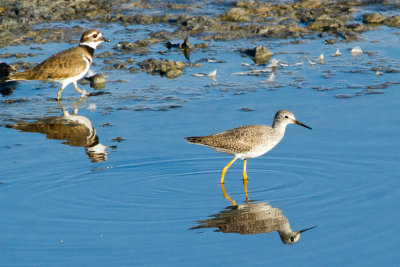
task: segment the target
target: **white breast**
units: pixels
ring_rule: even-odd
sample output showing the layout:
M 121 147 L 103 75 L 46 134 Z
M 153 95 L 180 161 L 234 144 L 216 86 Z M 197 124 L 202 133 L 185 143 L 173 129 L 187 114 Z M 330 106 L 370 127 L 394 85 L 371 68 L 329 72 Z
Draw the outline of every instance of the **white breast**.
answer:
M 83 55 L 82 54 L 82 59 L 85 61 L 86 65 L 85 70 L 81 73 L 79 75 L 63 79 L 59 79 L 53 80 L 60 83 L 65 87 L 69 84 L 73 82 L 77 81 L 81 79 L 86 75 L 89 70 L 91 65 L 91 61 L 86 57 Z
M 243 159 L 246 158 L 253 158 L 258 157 L 266 153 L 272 149 L 280 142 L 284 135 L 280 136 L 274 136 L 274 138 L 268 138 L 268 135 L 266 134 L 267 135 L 264 140 L 264 142 L 262 142 L 255 146 L 249 151 L 244 153 L 237 154 L 236 156 Z

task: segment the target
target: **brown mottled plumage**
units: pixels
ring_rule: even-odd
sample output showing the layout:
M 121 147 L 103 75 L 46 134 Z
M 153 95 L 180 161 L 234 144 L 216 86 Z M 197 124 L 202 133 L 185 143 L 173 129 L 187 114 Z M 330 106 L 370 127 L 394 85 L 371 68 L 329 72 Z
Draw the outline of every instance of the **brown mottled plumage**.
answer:
M 238 127 L 219 133 L 211 135 L 198 137 L 185 137 L 191 143 L 203 145 L 214 149 L 219 152 L 236 155 L 235 154 L 245 153 L 254 148 L 254 144 L 261 143 L 263 140 L 265 133 L 273 133 L 272 128 L 266 125 L 248 125 L 246 126 Z M 268 139 L 268 134 L 264 137 Z
M 16 81 L 19 80 L 53 80 L 64 79 L 78 75 L 85 71 L 86 67 L 86 64 L 81 64 L 84 63 L 82 56 L 86 58 L 91 60 L 93 53 L 88 47 L 82 46 L 77 46 L 60 52 L 50 57 L 41 63 L 34 67 L 21 72 L 19 72 L 9 76 L 8 79 Z
M 236 128 L 223 132 L 211 135 L 185 138 L 188 142 L 209 147 L 219 152 L 235 155 L 234 159 L 224 167 L 221 177 L 221 183 L 223 183 L 225 174 L 227 170 L 234 161 L 239 158 L 244 159 L 243 180 L 247 180 L 246 167 L 246 162 L 247 158 L 254 158 L 262 155 L 266 153 L 278 144 L 284 136 L 286 125 L 294 123 L 310 129 L 311 128 L 297 121 L 292 113 L 286 110 L 281 110 L 276 113 L 272 127 L 265 125 L 249 125 Z
M 42 81 L 53 81 L 61 83 L 62 86 L 57 95 L 57 99 L 60 99 L 62 90 L 70 83 L 74 84 L 76 91 L 82 93 L 83 91 L 78 88 L 77 81 L 85 76 L 89 69 L 92 63 L 94 51 L 99 43 L 106 41 L 107 42 L 111 41 L 102 36 L 102 33 L 97 30 L 89 30 L 84 32 L 81 38 L 79 46 L 74 47 L 60 52 L 50 57 L 34 67 L 18 73 L 12 74 L 7 77 L 7 81 L 37 80 Z

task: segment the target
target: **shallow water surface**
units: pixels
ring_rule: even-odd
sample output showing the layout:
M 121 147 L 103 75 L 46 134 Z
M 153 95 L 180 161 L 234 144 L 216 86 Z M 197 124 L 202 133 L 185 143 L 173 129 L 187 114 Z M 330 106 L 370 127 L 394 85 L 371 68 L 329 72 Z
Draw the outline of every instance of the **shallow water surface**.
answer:
M 215 264 L 231 266 L 288 265 L 304 266 L 343 265 L 375 266 L 379 264 L 394 266 L 397 261 L 398 242 L 396 238 L 400 195 L 398 176 L 400 169 L 398 162 L 400 123 L 398 72 L 384 71 L 390 68 L 398 71 L 400 58 L 396 52 L 399 37 L 396 30 L 383 27 L 372 32 L 364 33 L 362 41 L 326 46 L 321 39 L 311 39 L 299 44 L 281 40 L 251 41 L 250 46 L 266 45 L 284 65 L 278 67 L 274 83 L 266 83 L 272 72 L 264 66 L 257 66 L 234 50 L 249 46 L 249 40 L 230 42 L 211 42 L 208 50 L 192 53 L 192 61 L 204 63 L 199 67 L 186 67 L 183 75 L 175 79 L 117 70 L 106 71 L 107 82 L 102 94 L 81 100 L 71 86 L 64 89 L 61 105 L 54 100 L 58 88 L 49 83 L 31 82 L 18 83 L 15 92 L 0 99 L 0 151 L 2 158 L 0 185 L 0 246 L 2 253 L 0 265 L 36 266 L 73 265 L 140 265 L 201 266 Z M 183 137 L 209 134 L 246 124 L 271 124 L 275 113 L 279 109 L 290 109 L 299 121 L 312 127 L 312 131 L 295 125 L 288 125 L 284 140 L 266 155 L 248 161 L 247 199 L 241 178 L 242 162 L 238 160 L 227 172 L 223 189 L 218 183 L 221 170 L 233 158 L 204 147 L 187 144 Z M 198 228 L 207 220 L 247 205 L 268 208 L 258 217 L 279 219 L 280 223 L 269 221 L 265 223 L 279 225 L 260 233 L 224 233 L 217 227 Z M 277 226 L 288 227 L 294 231 L 317 227 L 301 234 L 300 240 L 292 245 L 284 245 L 277 230 Z M 99 29 L 118 40 L 125 31 L 137 27 L 113 25 Z M 171 51 L 159 57 L 184 61 L 181 51 Z M 218 70 L 216 80 L 191 75 Z M 68 44 L 46 45 L 52 53 L 67 48 Z M 349 51 L 357 44 L 366 52 L 354 57 Z M 93 72 L 102 72 L 102 60 L 97 57 Z M 255 224 L 248 212 L 243 216 L 250 220 L 242 226 L 250 228 Z M 45 52 L 27 60 L 38 62 L 46 57 Z M 111 45 L 105 44 L 95 52 L 112 51 Z M 153 53 L 166 49 L 160 44 L 150 47 Z M 18 46 L 6 49 L 29 51 L 29 47 Z M 322 52 L 326 57 L 322 65 L 317 59 Z M 332 57 L 338 47 L 342 53 L 342 57 Z M 263 70 L 256 75 L 247 75 L 253 70 Z M 137 30 L 151 30 L 154 24 Z M 384 74 L 377 77 L 375 67 Z M 117 55 L 122 59 L 133 55 Z M 204 60 L 212 58 L 223 63 Z M 317 63 L 310 66 L 308 59 Z M 192 43 L 201 42 L 193 37 Z M 152 57 L 145 53 L 141 58 Z M 88 91 L 95 90 L 82 85 Z

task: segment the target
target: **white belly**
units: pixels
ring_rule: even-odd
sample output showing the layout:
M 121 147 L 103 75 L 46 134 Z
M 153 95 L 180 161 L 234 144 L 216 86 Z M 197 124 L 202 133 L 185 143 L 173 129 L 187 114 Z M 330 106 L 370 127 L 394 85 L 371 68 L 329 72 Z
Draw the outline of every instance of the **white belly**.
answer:
M 86 63 L 86 67 L 84 71 L 78 75 L 76 76 L 63 79 L 58 79 L 54 81 L 56 81 L 60 83 L 65 87 L 69 84 L 79 80 L 83 78 L 86 75 L 90 68 L 91 64 L 91 63 L 87 58 L 83 56 L 83 59 Z
M 283 136 L 281 138 L 277 139 L 275 139 L 272 143 L 271 140 L 267 140 L 265 141 L 267 142 L 261 143 L 250 150 L 250 151 L 238 154 L 236 154 L 236 157 L 243 159 L 246 158 L 255 158 L 260 156 L 266 153 L 272 149 L 279 143 Z

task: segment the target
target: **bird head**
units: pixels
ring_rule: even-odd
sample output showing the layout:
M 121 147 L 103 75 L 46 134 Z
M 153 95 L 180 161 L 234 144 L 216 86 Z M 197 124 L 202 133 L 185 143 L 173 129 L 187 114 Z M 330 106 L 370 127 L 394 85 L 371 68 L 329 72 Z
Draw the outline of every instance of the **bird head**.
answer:
M 104 38 L 101 32 L 97 30 L 93 29 L 90 30 L 86 31 L 82 34 L 82 36 L 80 41 L 80 45 L 86 45 L 93 48 L 94 50 L 100 43 L 105 42 L 110 42 L 110 40 L 106 38 Z

